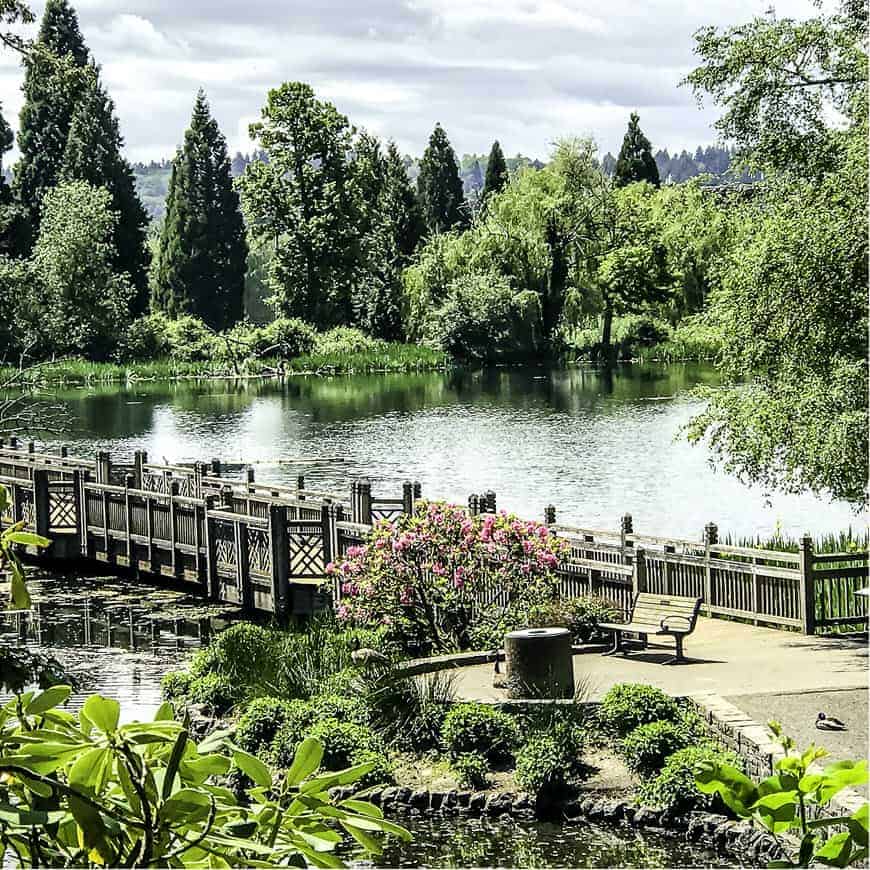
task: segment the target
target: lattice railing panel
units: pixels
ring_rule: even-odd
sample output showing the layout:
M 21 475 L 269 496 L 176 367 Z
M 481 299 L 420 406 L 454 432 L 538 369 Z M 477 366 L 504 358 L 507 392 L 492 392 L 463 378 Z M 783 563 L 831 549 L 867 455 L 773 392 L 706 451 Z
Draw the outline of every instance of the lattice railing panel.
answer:
M 50 525 L 54 528 L 75 528 L 77 524 L 76 500 L 73 492 L 68 490 L 55 490 L 50 492 Z
M 272 564 L 269 534 L 267 530 L 246 526 L 247 535 L 248 557 L 249 568 L 251 572 L 268 576 L 271 576 Z
M 318 529 L 291 529 L 288 532 L 289 564 L 291 577 L 321 577 L 325 575 L 324 553 L 322 532 Z
M 219 521 L 215 521 L 214 526 L 214 548 L 216 564 L 220 567 L 236 568 L 236 557 L 235 538 L 234 527 L 232 523 Z

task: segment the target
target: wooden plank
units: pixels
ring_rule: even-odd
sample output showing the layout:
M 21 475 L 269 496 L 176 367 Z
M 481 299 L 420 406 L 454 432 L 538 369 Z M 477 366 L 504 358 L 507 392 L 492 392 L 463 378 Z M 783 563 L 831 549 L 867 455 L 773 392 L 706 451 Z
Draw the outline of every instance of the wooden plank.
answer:
M 860 552 L 850 553 L 846 552 L 836 553 L 814 554 L 813 559 L 814 564 L 832 563 L 841 562 L 868 562 L 868 554 L 866 550 Z
M 868 567 L 857 567 L 843 568 L 813 569 L 812 573 L 815 580 L 824 580 L 830 578 L 838 578 L 847 579 L 868 577 Z

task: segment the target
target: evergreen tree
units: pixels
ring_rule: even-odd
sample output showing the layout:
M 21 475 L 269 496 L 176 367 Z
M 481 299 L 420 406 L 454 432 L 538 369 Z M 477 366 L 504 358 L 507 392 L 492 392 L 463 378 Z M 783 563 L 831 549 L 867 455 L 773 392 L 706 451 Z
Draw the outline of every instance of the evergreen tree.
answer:
M 616 164 L 614 175 L 615 184 L 619 187 L 638 181 L 647 181 L 656 187 L 660 187 L 660 177 L 656 163 L 652 155 L 650 143 L 639 127 L 639 114 L 632 112 L 628 126 Z
M 2 166 L 2 158 L 12 147 L 14 143 L 14 133 L 0 110 L 0 255 L 9 255 L 15 253 L 20 216 L 19 212 L 14 208 L 12 191 L 7 181 L 6 174 Z
M 158 260 L 152 296 L 152 306 L 174 316 L 189 313 L 199 317 L 216 330 L 226 329 L 242 317 L 247 248 L 238 195 L 233 186 L 226 141 L 211 113 L 204 92 L 200 89 L 195 102 L 190 127 L 186 132 L 184 142 L 173 163 L 166 206 L 166 213 L 159 243 Z
M 394 142 L 389 143 L 386 158 L 386 184 L 387 212 L 391 217 L 396 248 L 401 256 L 404 264 L 411 257 L 424 233 L 425 227 L 419 202 L 409 180 L 405 163 Z
M 492 195 L 501 191 L 509 181 L 508 168 L 499 142 L 496 140 L 493 144 L 488 158 L 483 193 L 484 201 Z
M 465 223 L 463 188 L 455 153 L 448 140 L 445 132 L 440 124 L 436 125 L 420 163 L 420 169 L 417 181 L 419 198 L 425 224 L 429 232 L 436 233 L 446 232 Z
M 146 245 L 146 235 L 148 216 L 137 194 L 132 168 L 121 153 L 123 142 L 112 100 L 106 93 L 99 80 L 98 70 L 94 69 L 90 86 L 80 98 L 73 117 L 58 179 L 63 182 L 83 180 L 95 187 L 103 187 L 110 193 L 112 210 L 119 216 L 114 228 L 115 271 L 127 273 L 136 289 L 136 295 L 132 304 L 133 314 L 142 314 L 147 308 L 147 274 L 149 255 Z
M 484 176 L 478 159 L 475 159 L 472 164 L 467 174 L 464 178 L 464 189 L 466 193 L 474 193 L 479 194 L 483 188 L 484 184 Z
M 75 108 L 87 76 L 70 75 L 70 70 L 83 69 L 88 65 L 88 52 L 80 31 L 76 14 L 66 0 L 47 0 L 36 46 L 45 51 L 32 51 L 25 57 L 24 102 L 21 112 L 18 142 L 21 156 L 14 173 L 13 192 L 21 216 L 22 228 L 18 246 L 21 254 L 29 252 L 38 233 L 43 195 L 57 183 Z M 57 63 L 53 58 L 62 58 L 66 63 Z

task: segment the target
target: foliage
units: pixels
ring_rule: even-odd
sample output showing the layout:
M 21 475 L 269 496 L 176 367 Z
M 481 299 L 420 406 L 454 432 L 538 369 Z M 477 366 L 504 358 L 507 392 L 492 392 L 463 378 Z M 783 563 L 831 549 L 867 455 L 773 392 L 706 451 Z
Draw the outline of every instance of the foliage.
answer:
M 612 734 L 625 735 L 641 725 L 662 720 L 676 723 L 679 717 L 679 708 L 675 700 L 657 688 L 642 684 L 625 683 L 613 685 L 602 698 L 599 710 L 599 720 Z
M 203 320 L 213 330 L 227 329 L 241 318 L 247 253 L 244 225 L 239 207 L 239 197 L 233 186 L 225 139 L 211 113 L 204 93 L 201 88 L 197 95 L 189 128 L 185 134 L 184 143 L 173 163 L 152 290 L 152 306 L 174 317 L 183 314 L 191 314 Z
M 111 195 L 111 209 L 117 216 L 112 238 L 114 272 L 128 276 L 135 289 L 130 308 L 134 314 L 142 314 L 147 308 L 147 271 L 150 257 L 146 244 L 147 214 L 137 194 L 131 166 L 122 155 L 123 143 L 113 102 L 100 82 L 98 69 L 90 68 L 91 76 L 75 108 L 58 176 L 59 182 L 83 181 L 95 187 L 105 188 Z
M 363 353 L 376 351 L 383 348 L 383 342 L 369 336 L 358 329 L 345 326 L 340 326 L 316 335 L 313 352 L 316 354 L 325 356 Z
M 327 566 L 327 574 L 341 578 L 342 597 L 338 612 L 339 619 L 384 626 L 405 645 L 422 644 L 441 650 L 468 647 L 469 632 L 475 618 L 474 591 L 488 588 L 502 590 L 509 604 L 529 604 L 555 597 L 555 568 L 565 545 L 547 527 L 532 521 L 523 521 L 506 513 L 469 516 L 464 509 L 441 502 L 418 501 L 412 514 L 376 524 L 366 545 L 349 549 L 345 561 Z
M 279 768 L 286 768 L 291 765 L 297 748 L 305 738 L 314 721 L 314 715 L 310 702 L 299 699 L 286 701 L 281 713 L 282 723 L 277 727 L 270 743 L 260 748 L 259 755 L 262 759 Z
M 510 179 L 508 168 L 500 144 L 497 139 L 492 146 L 487 160 L 485 177 L 482 198 L 485 202 L 491 196 L 502 191 Z
M 656 776 L 642 779 L 638 791 L 638 797 L 640 801 L 651 806 L 672 809 L 678 812 L 683 812 L 696 809 L 709 809 L 717 806 L 711 797 L 698 789 L 695 780 L 695 771 L 700 763 L 709 763 L 716 765 L 725 765 L 736 768 L 742 765 L 742 759 L 733 753 L 720 751 L 707 743 L 681 749 L 669 756 L 662 768 Z
M 26 521 L 21 520 L 0 531 L 0 574 L 8 572 L 10 580 L 10 608 L 17 610 L 26 610 L 30 608 L 31 603 L 25 580 L 24 567 L 17 548 L 24 547 L 46 548 L 51 542 L 42 536 L 30 532 L 25 529 Z M 6 514 L 10 505 L 10 494 L 6 487 L 0 485 L 0 515 Z
M 173 703 L 182 704 L 188 696 L 191 690 L 191 684 L 194 678 L 190 673 L 183 671 L 170 671 L 163 676 L 161 680 L 161 692 L 163 699 Z
M 425 225 L 430 233 L 439 234 L 461 227 L 465 221 L 463 186 L 460 178 L 456 156 L 442 127 L 437 123 L 420 162 L 419 173 L 417 179 L 417 191 Z
M 547 735 L 537 735 L 524 744 L 517 754 L 515 775 L 517 783 L 522 789 L 540 798 L 555 798 L 566 789 L 567 782 L 566 774 L 570 766 L 563 750 L 556 739 Z
M 595 635 L 598 624 L 604 622 L 612 622 L 616 618 L 617 609 L 613 602 L 595 595 L 567 598 L 559 598 L 554 601 L 533 605 L 528 612 L 528 627 L 564 627 L 570 629 L 573 643 L 586 643 Z
M 289 770 L 277 781 L 262 762 L 227 743 L 225 735 L 215 734 L 196 745 L 182 724 L 172 720 L 168 704 L 160 707 L 154 722 L 121 724 L 119 703 L 97 695 L 88 698 L 78 716 L 56 709 L 70 695 L 70 688 L 59 686 L 37 695 L 28 692 L 7 703 L 0 716 L 0 765 L 9 806 L 0 833 L 0 846 L 22 866 L 201 866 L 206 863 L 255 865 L 264 862 L 273 865 L 309 863 L 340 866 L 336 858 L 327 856 L 343 839 L 337 827 L 350 834 L 368 853 L 377 854 L 380 848 L 374 833 L 385 831 L 408 840 L 410 836 L 403 828 L 383 820 L 380 810 L 362 801 L 332 802 L 326 791 L 333 785 L 356 782 L 372 770 L 368 764 L 344 772 L 312 777 L 320 765 L 324 748 L 315 740 L 304 740 Z M 254 782 L 242 802 L 214 780 L 227 773 L 233 762 Z
M 278 633 L 247 621 L 241 621 L 230 626 L 215 636 L 209 647 L 210 662 L 209 672 L 218 673 L 236 686 L 254 686 L 267 684 L 276 668 L 274 656 Z
M 315 348 L 317 337 L 316 330 L 309 324 L 297 318 L 278 317 L 274 320 L 259 330 L 261 343 L 258 349 L 261 354 L 274 355 L 281 359 L 291 359 L 312 352 Z
M 690 741 L 684 729 L 674 722 L 660 720 L 641 725 L 629 732 L 620 745 L 620 752 L 630 770 L 643 776 L 647 776 L 660 770 L 668 757 L 688 745 Z
M 369 725 L 371 717 L 370 711 L 363 699 L 357 696 L 344 696 L 326 693 L 314 697 L 311 701 L 312 710 L 316 719 L 335 719 L 360 725 Z
M 509 758 L 520 741 L 520 737 L 516 722 L 512 717 L 487 705 L 472 703 L 456 704 L 446 715 L 442 728 L 442 742 L 452 757 L 457 757 L 466 753 L 473 753 L 481 755 L 492 762 L 500 762 Z
M 155 313 L 137 318 L 130 322 L 120 336 L 115 354 L 116 358 L 120 360 L 134 360 L 155 359 L 167 356 L 170 352 L 170 321 L 163 313 Z
M 335 718 L 324 718 L 316 721 L 310 732 L 311 736 L 320 740 L 324 747 L 323 765 L 328 769 L 342 769 L 353 763 L 357 763 L 356 759 L 363 753 L 383 751 L 383 745 L 373 731 L 366 726 L 350 721 L 341 721 Z
M 773 775 L 757 783 L 748 778 L 743 772 L 718 759 L 702 759 L 695 766 L 696 786 L 702 793 L 718 795 L 736 815 L 757 821 L 775 835 L 793 831 L 801 837 L 800 849 L 790 860 L 773 862 L 770 867 L 807 867 L 821 865 L 840 867 L 866 862 L 868 854 L 868 802 L 849 816 L 826 816 L 810 812 L 811 808 L 824 807 L 844 788 L 867 783 L 867 761 L 839 761 L 821 769 L 817 762 L 828 754 L 826 750 L 810 745 L 804 753 L 796 752 L 794 741 L 783 734 L 777 722 L 769 725 L 785 750 L 785 756 L 777 761 Z M 836 827 L 842 829 L 828 837 L 825 829 Z
M 639 115 L 632 111 L 628 126 L 616 163 L 614 173 L 614 182 L 619 188 L 637 182 L 647 182 L 658 188 L 660 184 L 658 168 L 652 155 L 650 143 L 639 127 Z
M 240 748 L 254 755 L 262 756 L 272 745 L 277 733 L 287 721 L 293 719 L 302 701 L 287 701 L 283 699 L 268 696 L 255 698 L 248 704 L 237 723 L 235 738 Z M 301 738 L 293 744 L 301 742 Z
M 105 189 L 93 187 L 81 180 L 51 188 L 43 198 L 41 232 L 32 256 L 20 277 L 28 283 L 20 288 L 14 315 L 25 345 L 37 344 L 41 356 L 81 349 L 96 358 L 106 355 L 115 344 L 119 324 L 127 319 L 134 289 L 128 277 L 114 272 L 115 251 L 112 240 L 118 218 L 111 208 L 111 196 Z
M 203 705 L 207 710 L 216 715 L 226 714 L 245 698 L 246 693 L 243 687 L 221 674 L 217 673 L 209 673 L 202 676 L 195 677 L 190 681 L 185 698 L 193 703 Z
M 457 779 L 457 783 L 461 789 L 480 790 L 487 788 L 489 767 L 485 758 L 479 754 L 471 753 L 465 753 L 457 756 L 451 760 L 451 768 Z

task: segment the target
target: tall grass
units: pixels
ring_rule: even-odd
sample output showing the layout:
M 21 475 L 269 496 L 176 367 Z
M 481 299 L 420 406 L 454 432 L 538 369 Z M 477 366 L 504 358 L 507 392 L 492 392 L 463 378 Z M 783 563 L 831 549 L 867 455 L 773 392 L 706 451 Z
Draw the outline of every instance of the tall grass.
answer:
M 850 526 L 846 530 L 818 535 L 813 538 L 813 552 L 821 554 L 857 552 L 867 550 L 870 542 L 867 529 L 856 531 Z M 776 530 L 772 536 L 736 536 L 729 533 L 719 538 L 721 543 L 727 545 L 798 553 L 800 549 L 800 539 L 782 534 L 782 530 Z

